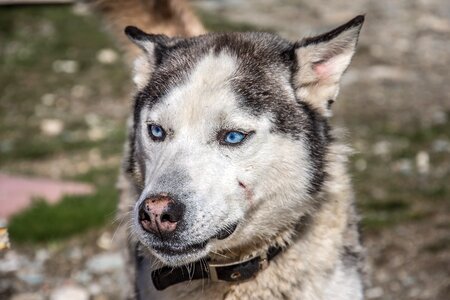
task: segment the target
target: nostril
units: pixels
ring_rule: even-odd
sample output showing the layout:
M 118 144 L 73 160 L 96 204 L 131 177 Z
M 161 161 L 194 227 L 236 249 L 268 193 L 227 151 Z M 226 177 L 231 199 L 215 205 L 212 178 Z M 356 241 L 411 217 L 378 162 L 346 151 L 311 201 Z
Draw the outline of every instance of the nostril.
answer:
M 171 214 L 166 213 L 162 215 L 161 216 L 161 222 L 176 222 L 178 221 L 174 220 L 173 216 L 169 215 Z
M 147 206 L 144 202 L 140 207 L 139 212 L 139 220 L 142 221 L 146 220 L 147 221 L 151 221 L 149 213 L 149 211 L 148 204 Z
M 139 219 L 142 221 L 146 220 L 147 221 L 151 221 L 150 216 L 147 212 L 146 210 L 141 209 L 139 213 Z
M 160 219 L 161 222 L 168 222 L 175 223 L 179 222 L 182 218 L 184 210 L 184 205 L 183 205 L 179 203 L 171 203 L 163 213 L 161 214 Z

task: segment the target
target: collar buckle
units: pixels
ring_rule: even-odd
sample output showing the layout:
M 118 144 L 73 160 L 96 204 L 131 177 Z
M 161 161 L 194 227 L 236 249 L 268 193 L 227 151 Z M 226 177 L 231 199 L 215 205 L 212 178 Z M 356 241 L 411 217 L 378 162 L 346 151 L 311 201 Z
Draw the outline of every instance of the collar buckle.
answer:
M 228 263 L 222 263 L 208 262 L 209 273 L 209 277 L 212 282 L 220 282 L 224 280 L 222 280 L 218 278 L 218 274 L 217 269 L 220 268 L 234 266 L 246 263 L 254 259 L 255 259 L 255 257 L 251 257 L 241 261 L 236 261 Z
M 219 282 L 224 280 L 219 278 L 218 272 L 218 268 L 230 267 L 244 265 L 249 262 L 253 260 L 257 259 L 258 268 L 253 275 L 255 275 L 260 271 L 265 270 L 269 265 L 269 261 L 268 256 L 266 252 L 265 252 L 259 256 L 255 257 L 250 257 L 246 259 L 241 261 L 237 261 L 229 263 L 220 263 L 208 262 L 209 277 L 212 282 Z M 236 272 L 229 275 L 233 281 L 238 279 L 240 276 L 240 272 Z
M 265 252 L 260 256 L 259 265 L 259 271 L 266 270 L 269 265 L 269 260 L 266 252 Z
M 208 262 L 209 276 L 210 280 L 213 282 L 219 282 L 217 271 L 217 265 L 216 265 L 209 263 Z

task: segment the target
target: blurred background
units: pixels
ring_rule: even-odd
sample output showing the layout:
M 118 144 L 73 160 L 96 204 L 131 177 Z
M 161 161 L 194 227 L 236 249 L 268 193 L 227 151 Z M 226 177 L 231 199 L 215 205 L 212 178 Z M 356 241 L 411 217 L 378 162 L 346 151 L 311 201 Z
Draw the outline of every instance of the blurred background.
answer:
M 10 250 L 0 250 L 0 299 L 30 300 L 41 299 L 117 299 L 123 262 L 113 245 L 114 233 L 120 222 L 114 219 L 118 194 L 115 188 L 125 134 L 125 121 L 130 110 L 132 86 L 127 65 L 121 52 L 96 15 L 81 3 L 26 5 L 5 5 L 6 1 L 0 2 L 0 224 L 8 227 L 11 244 Z M 209 31 L 261 30 L 275 32 L 294 40 L 331 29 L 360 13 L 367 14 L 357 53 L 343 80 L 332 123 L 347 129 L 348 142 L 356 150 L 350 164 L 356 191 L 357 205 L 362 214 L 362 235 L 367 248 L 372 284 L 367 291 L 367 299 L 450 299 L 450 2 L 443 0 L 312 1 L 300 0 L 196 0 L 191 3 Z

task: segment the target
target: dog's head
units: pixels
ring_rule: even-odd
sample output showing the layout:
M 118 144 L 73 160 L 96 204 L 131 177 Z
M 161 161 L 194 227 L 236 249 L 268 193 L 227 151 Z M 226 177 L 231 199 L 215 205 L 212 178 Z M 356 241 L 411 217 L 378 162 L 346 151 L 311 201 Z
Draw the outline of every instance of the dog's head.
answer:
M 331 105 L 338 93 L 340 78 L 350 63 L 364 18 L 360 16 L 330 32 L 296 42 L 289 42 L 275 35 L 266 33 L 218 33 L 189 38 L 173 38 L 145 33 L 134 27 L 127 27 L 126 33 L 133 42 L 143 49 L 144 55 L 136 61 L 134 78 L 137 88 L 134 111 L 134 125 L 130 141 L 129 171 L 140 193 L 131 215 L 135 236 L 163 263 L 174 266 L 188 263 L 204 257 L 213 252 L 224 252 L 228 249 L 269 245 L 279 233 L 295 225 L 301 216 L 311 211 L 315 205 L 315 195 L 321 190 L 325 177 L 325 157 L 330 139 L 327 122 Z

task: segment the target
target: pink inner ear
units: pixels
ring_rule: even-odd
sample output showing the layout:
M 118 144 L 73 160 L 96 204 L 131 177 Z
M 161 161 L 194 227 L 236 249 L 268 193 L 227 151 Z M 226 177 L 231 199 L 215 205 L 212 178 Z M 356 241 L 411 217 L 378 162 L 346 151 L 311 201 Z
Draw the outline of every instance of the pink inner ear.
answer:
M 330 68 L 327 62 L 320 62 L 322 63 L 318 63 L 314 64 L 313 69 L 319 79 L 323 79 L 327 78 L 330 74 Z
M 320 80 L 331 80 L 335 81 L 339 80 L 345 70 L 350 62 L 351 56 L 352 53 L 342 53 L 329 58 L 326 60 L 317 62 L 313 64 L 312 68 L 319 81 Z

